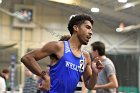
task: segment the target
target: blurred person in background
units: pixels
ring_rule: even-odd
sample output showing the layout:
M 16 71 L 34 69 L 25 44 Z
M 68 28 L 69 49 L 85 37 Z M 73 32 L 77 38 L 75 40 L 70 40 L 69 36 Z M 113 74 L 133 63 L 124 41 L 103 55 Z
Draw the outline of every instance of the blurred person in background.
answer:
M 26 75 L 25 80 L 23 91 L 23 93 L 37 93 L 37 81 L 34 77 L 32 73 L 32 72 L 27 69 L 25 71 L 25 77 Z
M 11 90 L 10 85 L 8 81 L 10 77 L 10 70 L 6 68 L 2 70 L 2 73 L 4 77 L 6 84 L 6 90 L 9 91 Z
M 6 83 L 4 77 L 0 71 L 0 93 L 6 93 Z
M 3 69 L 2 72 L 4 76 L 5 80 L 8 80 L 10 76 L 10 70 L 8 69 Z
M 115 67 L 113 63 L 110 59 L 106 57 L 105 52 L 105 47 L 104 43 L 103 43 L 100 41 L 95 41 L 97 42 L 93 42 L 91 45 L 92 49 L 92 54 L 95 61 L 97 57 L 99 59 L 100 59 L 104 67 L 103 70 L 102 70 L 99 72 L 97 82 L 94 88 L 96 91 L 96 93 L 116 93 L 116 89 L 118 86 L 118 82 L 117 80 Z

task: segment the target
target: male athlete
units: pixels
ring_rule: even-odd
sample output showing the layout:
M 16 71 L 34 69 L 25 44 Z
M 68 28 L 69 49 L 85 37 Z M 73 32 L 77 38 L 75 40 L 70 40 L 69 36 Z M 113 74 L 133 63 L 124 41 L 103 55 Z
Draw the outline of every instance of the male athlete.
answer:
M 95 70 L 99 69 L 100 71 L 103 67 L 102 62 L 98 61 L 99 65 L 98 66 L 94 64 L 91 65 L 91 60 L 89 55 L 88 52 L 84 51 L 81 50 L 82 45 L 87 45 L 92 34 L 92 27 L 94 22 L 90 16 L 85 14 L 80 14 L 73 16 L 70 20 L 68 24 L 68 30 L 70 31 L 71 37 L 68 41 L 53 41 L 48 43 L 41 48 L 38 49 L 28 53 L 20 59 L 22 63 L 35 74 L 43 78 L 44 80 L 42 84 L 42 89 L 49 90 L 50 93 L 74 93 L 76 86 L 82 74 L 83 76 L 84 82 L 86 87 L 89 89 L 94 89 L 94 85 L 96 84 L 98 74 Z M 51 56 L 49 55 L 54 55 L 59 59 L 56 61 L 54 61 L 50 63 L 50 77 L 44 70 L 43 72 L 37 61 L 45 57 Z

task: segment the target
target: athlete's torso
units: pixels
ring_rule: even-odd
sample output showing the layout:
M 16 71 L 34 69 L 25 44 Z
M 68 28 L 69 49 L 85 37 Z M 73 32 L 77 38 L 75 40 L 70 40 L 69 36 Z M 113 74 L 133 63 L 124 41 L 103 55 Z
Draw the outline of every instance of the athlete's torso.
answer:
M 51 80 L 50 93 L 74 93 L 76 86 L 85 68 L 86 64 L 83 54 L 81 52 L 81 57 L 79 57 L 79 58 L 75 56 L 72 52 L 70 48 L 69 43 L 68 41 L 64 41 L 64 54 L 61 58 L 54 66 L 50 66 L 50 74 Z

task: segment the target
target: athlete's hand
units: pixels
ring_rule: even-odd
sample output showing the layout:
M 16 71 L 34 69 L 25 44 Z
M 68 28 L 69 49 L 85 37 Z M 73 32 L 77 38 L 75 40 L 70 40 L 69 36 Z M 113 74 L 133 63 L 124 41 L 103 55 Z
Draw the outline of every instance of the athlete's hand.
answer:
M 96 63 L 96 67 L 98 70 L 102 70 L 104 67 L 101 61 L 97 56 L 94 60 L 94 63 Z
M 100 72 L 104 67 L 101 61 L 97 56 L 93 61 L 93 65 L 92 63 L 93 66 L 92 67 L 94 71 L 96 74 Z
M 41 82 L 43 83 L 40 83 L 38 87 L 39 87 L 40 90 L 44 90 L 49 91 L 50 89 L 50 76 L 47 75 L 45 78 L 46 79 Z

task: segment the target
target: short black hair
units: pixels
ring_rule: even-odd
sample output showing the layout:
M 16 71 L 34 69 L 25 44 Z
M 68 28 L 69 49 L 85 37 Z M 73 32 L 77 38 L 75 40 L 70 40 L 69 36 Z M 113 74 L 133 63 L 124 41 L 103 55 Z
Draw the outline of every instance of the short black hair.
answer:
M 101 41 L 97 41 L 91 44 L 91 46 L 93 51 L 97 50 L 100 56 L 106 55 L 105 54 L 105 47 L 104 43 L 101 42 Z
M 78 15 L 73 15 L 70 20 L 68 24 L 68 31 L 69 29 L 71 36 L 73 33 L 73 26 L 76 25 L 80 25 L 86 21 L 86 20 L 90 21 L 93 26 L 93 24 L 94 22 L 92 18 L 90 18 L 92 17 L 86 14 L 76 14 Z

